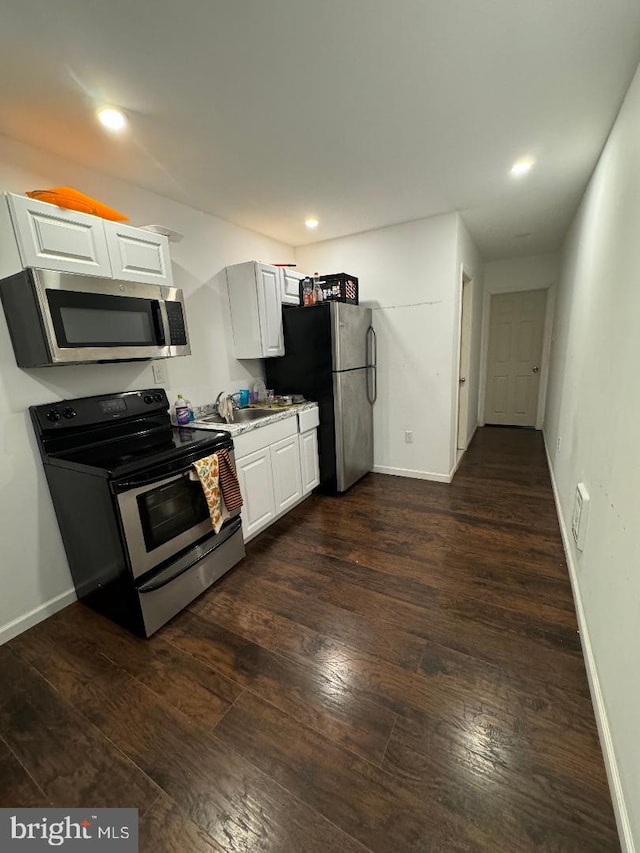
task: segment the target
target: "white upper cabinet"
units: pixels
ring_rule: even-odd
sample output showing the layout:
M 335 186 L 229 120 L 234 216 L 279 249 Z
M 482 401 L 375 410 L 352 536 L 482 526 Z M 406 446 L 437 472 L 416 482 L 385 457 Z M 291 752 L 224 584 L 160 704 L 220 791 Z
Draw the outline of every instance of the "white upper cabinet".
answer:
M 53 270 L 111 277 L 111 268 L 103 220 L 95 216 L 63 208 L 23 196 L 8 194 L 8 200 L 23 267 L 38 267 Z
M 31 267 L 118 279 L 126 281 L 166 285 L 173 285 L 168 239 L 163 235 L 19 195 L 7 193 L 0 196 L 0 278 L 19 272 L 22 268 Z
M 111 262 L 112 274 L 114 278 L 153 284 L 172 285 L 173 281 L 168 240 L 166 236 L 134 227 L 118 222 L 104 220 L 104 225 L 108 250 Z
M 227 267 L 227 279 L 235 353 L 236 358 L 242 359 L 284 356 L 282 313 L 281 269 L 262 263 L 251 261 Z
M 306 275 L 288 268 L 282 268 L 282 300 L 284 304 L 300 305 L 299 292 L 299 283 Z

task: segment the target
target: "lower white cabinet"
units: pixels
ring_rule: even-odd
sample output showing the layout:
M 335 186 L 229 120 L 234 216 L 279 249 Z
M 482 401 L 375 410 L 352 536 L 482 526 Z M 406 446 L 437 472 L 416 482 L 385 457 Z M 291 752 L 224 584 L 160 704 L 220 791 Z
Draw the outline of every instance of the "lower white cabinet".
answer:
M 320 483 L 319 470 L 317 431 L 315 428 L 299 435 L 299 446 L 301 469 L 303 495 L 308 494 Z
M 270 448 L 273 473 L 276 513 L 280 514 L 295 505 L 302 497 L 301 465 L 300 460 L 298 435 L 296 434 L 277 443 Z
M 318 462 L 316 428 L 306 430 L 304 434 L 298 434 L 298 417 L 293 417 L 237 435 L 234 440 L 237 473 L 244 502 L 242 510 L 243 535 L 246 542 L 298 503 L 318 484 Z
M 246 540 L 261 530 L 273 521 L 276 515 L 275 508 L 274 491 L 270 449 L 268 447 L 236 460 L 237 473 L 243 500 L 242 517 L 243 535 Z

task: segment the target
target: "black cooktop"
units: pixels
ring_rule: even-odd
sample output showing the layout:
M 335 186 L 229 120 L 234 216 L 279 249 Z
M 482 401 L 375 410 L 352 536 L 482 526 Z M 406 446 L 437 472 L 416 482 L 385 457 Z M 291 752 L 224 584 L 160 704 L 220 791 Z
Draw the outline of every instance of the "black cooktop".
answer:
M 115 478 L 157 466 L 167 462 L 180 460 L 188 464 L 214 452 L 216 448 L 230 443 L 230 434 L 222 431 L 201 430 L 188 428 L 182 429 L 170 426 L 166 429 L 143 436 L 133 436 L 104 444 L 64 452 L 49 456 L 49 461 L 53 464 L 80 469 L 111 478 Z
M 231 446 L 231 435 L 223 431 L 173 427 L 170 422 L 167 397 L 163 390 L 153 389 L 149 391 L 129 392 L 63 401 L 30 408 L 31 415 L 43 458 L 47 463 L 113 479 L 148 470 L 181 465 L 185 467 L 225 445 Z

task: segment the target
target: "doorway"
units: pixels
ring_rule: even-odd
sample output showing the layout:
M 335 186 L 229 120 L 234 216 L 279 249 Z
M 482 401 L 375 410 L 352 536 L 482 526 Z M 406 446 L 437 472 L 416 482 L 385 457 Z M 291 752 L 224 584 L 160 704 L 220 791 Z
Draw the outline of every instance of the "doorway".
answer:
M 491 424 L 536 427 L 540 381 L 540 376 L 547 297 L 547 290 L 531 290 L 509 293 L 495 294 L 491 296 L 486 383 L 486 395 L 484 423 Z
M 457 441 L 458 455 L 467 449 L 469 438 L 469 380 L 471 365 L 472 304 L 473 298 L 473 283 L 470 277 L 463 271 L 462 280 L 460 334 L 459 375 Z M 474 418 L 474 426 L 476 422 Z

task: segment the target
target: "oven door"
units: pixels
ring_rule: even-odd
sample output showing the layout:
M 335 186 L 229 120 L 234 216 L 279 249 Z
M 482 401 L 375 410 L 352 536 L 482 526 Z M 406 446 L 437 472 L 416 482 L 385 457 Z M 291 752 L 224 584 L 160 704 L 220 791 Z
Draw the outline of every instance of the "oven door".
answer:
M 191 463 L 185 465 L 168 476 L 159 478 L 148 473 L 139 475 L 116 485 L 118 507 L 133 576 L 140 577 L 213 532 L 208 506 L 199 480 Z M 231 461 L 235 468 L 234 453 L 230 451 Z M 241 512 L 237 509 L 230 517 L 237 517 Z
M 52 364 L 156 358 L 190 354 L 186 331 L 182 293 L 179 289 L 165 286 L 140 284 L 82 275 L 61 273 L 47 270 L 32 270 L 31 273 Z

